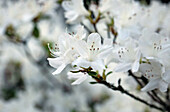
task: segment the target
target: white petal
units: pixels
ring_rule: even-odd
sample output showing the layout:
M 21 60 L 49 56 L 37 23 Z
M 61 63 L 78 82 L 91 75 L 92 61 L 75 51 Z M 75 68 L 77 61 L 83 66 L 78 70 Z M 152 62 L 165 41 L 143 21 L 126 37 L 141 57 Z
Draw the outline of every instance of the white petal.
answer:
M 159 82 L 159 90 L 162 92 L 166 92 L 168 87 L 168 83 L 162 80 Z
M 103 45 L 106 46 L 112 46 L 113 44 L 113 39 L 111 38 L 112 39 L 104 38 L 104 42 Z
M 80 25 L 76 28 L 79 29 L 76 35 L 75 34 L 75 38 L 81 40 L 85 38 L 86 37 L 86 33 L 83 32 L 85 32 L 84 28 L 85 27 Z
M 101 70 L 105 69 L 105 66 L 103 60 L 97 60 L 90 62 L 92 61 L 86 61 L 88 60 L 81 58 L 79 58 L 72 63 L 73 66 L 76 65 L 80 67 L 82 67 L 86 68 L 91 67 L 95 70 Z
M 76 19 L 78 22 L 78 19 L 79 15 L 75 13 L 70 11 L 71 12 L 66 12 L 65 15 L 66 18 L 68 18 L 66 22 L 67 23 L 75 23 Z
M 138 71 L 139 67 L 139 61 L 138 60 L 134 62 L 132 66 L 132 71 L 133 73 Z
M 162 77 L 164 81 L 167 81 L 165 82 L 170 83 L 170 70 L 169 70 L 165 72 Z
M 77 79 L 83 76 L 85 74 L 80 72 L 78 73 L 74 73 L 70 72 L 66 74 L 68 75 L 68 79 Z
M 87 43 L 85 41 L 81 40 L 80 42 L 79 40 L 77 44 L 75 44 L 75 47 L 77 51 L 82 57 L 86 57 L 88 52 L 87 47 Z
M 88 68 L 90 65 L 90 63 L 86 60 L 82 58 L 79 58 L 72 63 L 73 66 L 76 65 L 80 67 Z
M 153 90 L 159 87 L 159 83 L 161 79 L 159 78 L 154 80 L 149 81 L 149 82 L 145 87 L 140 90 L 144 91 L 148 91 Z
M 106 49 L 101 52 L 100 51 L 99 57 L 103 59 L 107 57 L 109 53 L 110 54 L 111 53 L 113 49 L 112 48 L 108 48 Z
M 170 44 L 164 44 L 163 46 L 162 44 L 162 49 L 169 49 L 170 48 Z
M 114 70 L 116 72 L 126 72 L 131 69 L 131 63 L 122 63 L 118 65 L 117 65 Z
M 96 48 L 100 48 L 101 44 L 101 38 L 99 34 L 97 33 L 92 33 L 88 36 L 87 43 L 89 47 L 94 43 L 94 47 Z
M 139 61 L 141 57 L 141 52 L 139 48 L 137 48 L 136 51 L 136 59 Z
M 72 9 L 71 2 L 69 1 L 63 1 L 62 4 L 62 8 L 63 6 L 64 10 L 68 10 L 68 11 Z
M 81 83 L 87 79 L 87 75 L 84 75 L 72 83 L 72 85 L 76 85 Z
M 115 53 L 110 52 L 107 56 L 107 58 L 105 58 L 105 64 L 108 65 L 109 63 L 114 62 L 119 63 L 119 59 L 118 58 L 114 58 L 118 55 Z
M 155 57 L 146 57 L 146 58 L 152 60 L 150 59 L 155 59 Z
M 63 71 L 67 64 L 63 63 L 62 65 L 58 67 L 56 71 L 52 73 L 54 75 L 59 74 Z
M 102 60 L 97 60 L 93 62 L 90 62 L 90 66 L 95 70 L 99 70 L 98 71 L 105 69 L 104 61 Z
M 53 68 L 57 68 L 63 63 L 64 59 L 60 57 L 56 58 L 47 58 L 47 59 L 49 62 L 50 66 L 55 67 Z
M 142 72 L 144 77 L 146 77 L 148 79 L 152 80 L 160 78 L 162 73 L 163 73 L 163 68 L 159 62 L 155 60 L 149 60 L 150 64 L 146 63 L 144 63 L 140 64 L 140 72 Z

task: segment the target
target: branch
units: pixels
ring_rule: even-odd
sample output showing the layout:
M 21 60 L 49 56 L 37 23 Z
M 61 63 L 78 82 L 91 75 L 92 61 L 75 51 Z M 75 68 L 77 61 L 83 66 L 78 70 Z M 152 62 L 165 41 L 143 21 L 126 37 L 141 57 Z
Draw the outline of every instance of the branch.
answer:
M 150 92 L 147 92 L 147 93 L 153 100 L 156 101 L 158 104 L 162 105 L 163 107 L 166 107 L 166 104 L 164 103 L 164 101 L 162 101 L 162 99 L 156 94 L 155 91 L 151 91 L 152 92 L 152 94 Z M 143 83 L 141 83 L 135 75 L 132 73 L 131 70 L 128 71 L 129 75 L 132 76 L 134 79 L 141 87 L 144 87 L 144 84 L 146 83 L 146 81 L 144 81 L 144 79 L 142 79 Z M 143 83 L 144 83 L 144 84 Z
M 110 27 L 110 30 L 111 32 L 114 36 L 113 43 L 116 43 L 116 41 L 118 34 L 113 27 Z
M 115 91 L 118 91 L 129 96 L 134 99 L 152 108 L 154 108 L 161 111 L 164 111 L 164 109 L 153 104 L 151 104 L 144 100 L 130 93 L 121 86 L 122 85 L 117 86 L 117 87 L 112 84 L 109 83 L 97 77 L 93 76 L 92 77 L 97 80 L 97 83 L 102 84 Z

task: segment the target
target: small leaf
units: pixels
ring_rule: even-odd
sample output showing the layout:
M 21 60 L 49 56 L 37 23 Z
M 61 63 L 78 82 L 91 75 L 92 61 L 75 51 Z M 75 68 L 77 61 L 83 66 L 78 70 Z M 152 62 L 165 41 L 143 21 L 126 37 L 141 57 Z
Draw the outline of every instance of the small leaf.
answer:
M 97 84 L 99 82 L 90 82 L 90 84 Z
M 79 73 L 81 71 L 71 71 L 69 72 L 75 73 Z
M 90 76 L 96 76 L 97 74 L 98 73 L 92 71 L 88 73 Z
M 121 79 L 118 80 L 118 85 L 122 84 L 121 83 Z
M 106 76 L 110 75 L 112 72 L 113 71 L 111 71 L 107 73 Z
M 103 71 L 103 75 L 102 75 L 104 80 L 106 80 L 105 70 L 106 72 L 105 68 Z

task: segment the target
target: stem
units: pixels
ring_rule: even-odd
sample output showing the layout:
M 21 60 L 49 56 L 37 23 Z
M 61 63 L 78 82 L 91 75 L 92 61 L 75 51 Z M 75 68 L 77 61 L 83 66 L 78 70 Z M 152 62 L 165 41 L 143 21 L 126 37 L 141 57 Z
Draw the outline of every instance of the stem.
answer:
M 114 36 L 113 43 L 116 43 L 117 36 L 118 34 L 113 27 L 110 27 L 110 29 L 111 31 Z
M 82 24 L 89 34 L 93 32 L 85 25 L 84 25 L 85 24 L 81 22 L 81 26 Z
M 108 38 L 111 38 L 110 33 L 110 28 L 111 27 L 107 26 L 107 32 Z
M 96 23 L 93 23 L 93 25 L 95 32 L 99 33 L 96 26 Z M 103 41 L 104 41 L 102 36 L 100 34 L 101 38 L 101 42 L 103 45 Z
M 93 18 L 91 16 L 93 15 L 94 16 L 93 12 L 91 11 L 90 11 L 92 15 L 91 15 L 88 17 L 87 17 L 92 25 L 93 25 L 94 31 L 98 33 L 99 35 L 100 33 L 98 31 L 96 25 L 99 21 L 101 19 L 100 15 L 101 17 L 101 15 L 100 11 L 97 17 L 96 16 L 94 21 Z M 102 36 L 100 34 L 101 37 L 101 42 L 103 45 L 103 41 L 104 41 Z

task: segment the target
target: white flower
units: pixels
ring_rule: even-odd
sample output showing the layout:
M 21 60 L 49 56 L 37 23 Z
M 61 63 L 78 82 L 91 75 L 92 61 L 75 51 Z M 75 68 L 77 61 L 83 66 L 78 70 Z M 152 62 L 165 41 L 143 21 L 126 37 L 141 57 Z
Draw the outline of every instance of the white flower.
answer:
M 48 58 L 49 64 L 53 67 L 58 69 L 54 72 L 53 71 L 53 75 L 58 74 L 60 74 L 65 68 L 68 64 L 69 69 L 73 68 L 71 67 L 73 66 L 70 66 L 72 62 L 76 60 L 79 55 L 76 49 L 77 46 L 76 45 L 77 43 L 86 37 L 86 33 L 84 33 L 84 27 L 82 26 L 78 26 L 79 30 L 76 34 L 64 33 L 63 35 L 59 36 L 59 37 L 54 47 L 54 49 L 50 48 L 49 44 L 48 44 L 51 54 L 56 58 Z
M 108 15 L 112 16 L 113 19 L 114 17 L 114 24 L 117 29 L 120 30 L 123 28 L 128 28 L 130 30 L 131 28 L 136 29 L 134 28 L 140 26 L 136 23 L 141 19 L 139 18 L 137 18 L 138 13 L 140 8 L 140 5 L 138 3 L 134 2 L 125 2 L 124 0 L 120 1 L 122 0 L 103 0 L 105 3 L 105 5 L 107 1 L 110 1 L 110 3 L 108 2 L 109 5 L 102 7 L 104 8 L 102 9 L 108 10 L 106 11 L 110 13 Z M 110 10 L 109 8 L 107 9 L 108 8 L 106 7 L 110 7 Z
M 153 1 L 151 5 L 149 6 L 151 7 L 143 7 L 142 9 L 142 13 L 140 15 L 140 19 L 139 17 L 140 21 L 139 21 L 140 23 L 139 24 L 144 28 L 146 28 L 151 29 L 155 31 L 159 28 L 162 28 L 163 22 L 166 21 L 165 18 L 168 14 L 169 16 L 169 12 L 167 11 L 169 11 L 168 7 L 165 6 L 160 4 L 159 2 L 155 1 Z M 167 23 L 166 23 L 167 25 L 169 24 Z
M 166 79 L 169 84 L 170 82 L 170 65 L 169 61 L 166 60 L 170 60 L 170 48 L 168 49 L 164 52 L 161 54 L 161 61 L 160 61 L 163 65 L 165 68 L 164 76 L 162 77 L 165 81 Z
M 170 42 L 168 37 L 163 37 L 159 34 L 158 33 L 154 33 L 154 32 L 148 29 L 145 29 L 142 34 L 142 35 L 139 40 L 139 47 L 144 57 L 148 58 L 149 59 L 157 58 L 157 60 L 160 56 L 161 52 L 163 52 L 168 48 L 170 47 Z
M 169 76 L 170 71 L 166 71 L 165 73 L 165 69 L 162 65 L 162 64 L 155 60 L 149 60 L 149 63 L 142 63 L 140 67 L 140 71 L 144 74 L 142 75 L 147 78 L 148 80 L 149 78 L 149 82 L 143 89 L 142 87 L 142 91 L 148 91 L 153 90 L 157 88 L 162 92 L 166 92 L 166 91 L 168 87 L 169 82 L 170 84 L 170 74 Z
M 61 35 L 58 40 L 58 41 L 55 45 L 55 52 L 54 50 L 50 50 L 52 55 L 56 57 L 57 58 L 48 58 L 49 64 L 53 67 L 58 69 L 54 72 L 53 71 L 53 75 L 58 74 L 62 72 L 66 66 L 73 62 L 77 57 L 78 55 L 74 47 L 74 42 L 75 42 L 72 38 L 72 36 L 66 33 L 62 35 Z M 49 49 L 51 49 L 50 47 Z
M 117 46 L 117 47 L 113 52 L 113 58 L 115 59 L 112 59 L 120 64 L 115 68 L 116 73 L 117 72 L 126 72 L 131 69 L 132 69 L 132 72 L 137 72 L 139 67 L 139 62 L 141 54 L 139 50 L 136 45 L 135 41 L 131 39 L 129 40 L 124 44 L 126 45 L 121 46 Z
M 80 67 L 84 67 L 86 68 L 91 67 L 95 70 L 103 70 L 105 67 L 103 60 L 104 56 L 106 56 L 108 53 L 109 49 L 108 48 L 110 47 L 106 47 L 102 46 L 101 42 L 101 38 L 99 34 L 97 33 L 93 33 L 88 36 L 87 42 L 83 41 L 79 41 L 76 48 L 80 55 L 80 57 L 72 63 L 74 64 L 72 65 L 78 65 Z
M 70 1 L 64 1 L 62 4 L 63 7 L 66 12 L 65 11 L 65 16 L 67 19 L 67 23 L 76 23 L 81 21 L 83 17 L 89 15 L 88 11 L 85 9 L 83 2 L 83 0 L 72 0 Z

